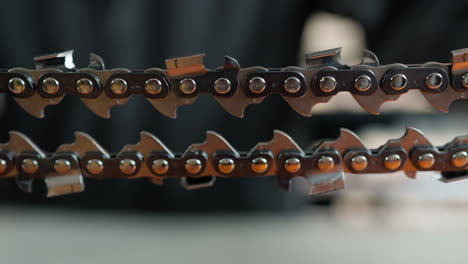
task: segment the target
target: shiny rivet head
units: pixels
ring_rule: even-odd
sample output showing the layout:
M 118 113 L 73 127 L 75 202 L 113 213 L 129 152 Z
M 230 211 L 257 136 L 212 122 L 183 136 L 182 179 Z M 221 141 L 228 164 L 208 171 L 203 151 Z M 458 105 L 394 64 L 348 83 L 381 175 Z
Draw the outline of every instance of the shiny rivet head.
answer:
M 202 169 L 202 164 L 201 160 L 195 158 L 191 158 L 191 159 L 186 160 L 185 167 L 186 171 L 191 174 L 195 174 L 199 173 Z
M 54 78 L 47 78 L 42 81 L 42 87 L 44 91 L 48 94 L 56 94 L 59 90 L 59 81 Z
M 134 174 L 137 168 L 136 163 L 133 159 L 124 159 L 120 161 L 119 168 L 122 173 L 128 175 Z
M 427 153 L 420 155 L 418 158 L 418 163 L 419 167 L 423 169 L 427 169 L 431 168 L 434 164 L 435 162 L 435 158 L 433 154 L 431 153 Z
M 292 157 L 294 158 L 289 158 L 285 160 L 284 165 L 285 170 L 290 173 L 295 173 L 300 170 L 301 166 L 301 162 L 298 158 Z
M 231 88 L 231 82 L 226 78 L 220 78 L 215 81 L 214 86 L 215 91 L 219 94 L 225 94 L 229 92 Z
M 394 74 L 390 79 L 390 85 L 393 90 L 397 90 L 398 91 L 404 89 L 407 85 L 407 77 L 403 74 Z
M 260 157 L 253 159 L 251 162 L 251 169 L 256 173 L 260 174 L 266 172 L 266 171 L 268 168 L 268 161 L 267 159 L 262 157 Z
M 124 79 L 120 78 L 116 78 L 111 81 L 111 90 L 114 94 L 121 95 L 125 93 L 127 89 L 127 83 Z
M 465 151 L 460 151 L 453 154 L 451 160 L 452 164 L 456 167 L 464 167 L 467 165 L 468 161 L 468 153 Z
M 366 75 L 361 75 L 355 79 L 355 83 L 354 85 L 357 90 L 363 92 L 369 90 L 371 87 L 372 82 L 370 77 Z
M 57 159 L 54 164 L 54 168 L 56 172 L 60 174 L 64 174 L 68 173 L 71 169 L 71 165 L 70 161 L 69 161 L 65 159 Z
M 441 87 L 443 82 L 443 78 L 441 74 L 437 73 L 430 73 L 426 78 L 426 86 L 431 89 L 437 89 Z
M 3 159 L 0 159 L 0 174 L 3 174 L 5 171 L 6 173 L 6 171 L 8 167 L 7 161 Z
M 336 88 L 337 84 L 337 83 L 334 77 L 330 76 L 324 76 L 326 77 L 322 77 L 319 82 L 319 86 L 322 91 L 327 93 L 332 91 Z
M 462 85 L 466 88 L 468 88 L 468 74 L 464 74 L 462 77 Z
M 77 91 L 81 94 L 89 94 L 92 92 L 93 88 L 93 84 L 91 80 L 86 78 L 82 78 L 77 81 L 76 86 Z
M 233 159 L 229 158 L 223 158 L 219 160 L 218 164 L 218 168 L 220 172 L 227 174 L 232 172 L 235 168 L 235 163 Z
M 148 79 L 145 83 L 145 89 L 148 94 L 155 95 L 160 93 L 162 89 L 162 85 L 161 81 L 155 78 L 150 78 L 152 79 Z
M 181 80 L 179 84 L 179 88 L 181 92 L 187 95 L 194 93 L 196 89 L 196 84 L 195 80 L 194 80 L 190 78 L 186 78 L 186 79 Z
M 334 161 L 332 157 L 328 156 L 322 156 L 318 161 L 318 163 L 317 164 L 320 170 L 325 171 L 332 169 L 334 166 Z
M 93 159 L 88 161 L 86 166 L 87 170 L 90 174 L 96 175 L 100 174 L 103 170 L 104 169 L 104 165 L 102 161 L 97 159 Z
M 25 83 L 22 79 L 18 78 L 13 78 L 9 80 L 8 85 L 10 91 L 15 94 L 21 94 L 25 89 Z
M 37 160 L 33 159 L 24 159 L 22 162 L 21 167 L 24 172 L 29 174 L 33 174 L 37 172 L 39 168 L 39 165 Z
M 257 94 L 261 93 L 265 90 L 266 86 L 266 83 L 264 79 L 260 77 L 253 77 L 249 82 L 249 87 L 250 91 Z
M 368 161 L 366 157 L 367 156 L 360 155 L 353 157 L 351 160 L 351 166 L 354 171 L 361 171 L 367 168 L 368 164 Z
M 291 93 L 295 93 L 299 91 L 301 87 L 301 83 L 299 79 L 295 77 L 290 77 L 286 79 L 284 83 L 284 88 L 286 92 Z
M 162 175 L 167 173 L 169 169 L 169 164 L 167 160 L 163 159 L 157 159 L 153 161 L 152 166 L 152 170 L 157 174 Z
M 386 157 L 385 156 L 384 162 L 384 166 L 389 170 L 395 170 L 399 168 L 401 164 L 401 157 L 397 154 L 392 154 Z

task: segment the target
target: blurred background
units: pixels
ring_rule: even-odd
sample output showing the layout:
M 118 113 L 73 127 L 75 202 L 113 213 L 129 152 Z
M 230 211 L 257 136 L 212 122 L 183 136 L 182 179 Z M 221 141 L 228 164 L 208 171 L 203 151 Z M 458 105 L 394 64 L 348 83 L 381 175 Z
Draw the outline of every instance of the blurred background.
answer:
M 176 181 L 167 181 L 164 186 L 155 186 L 144 180 L 122 181 L 99 181 L 86 179 L 86 192 L 46 200 L 44 193 L 24 194 L 17 189 L 13 180 L 1 180 L 0 188 L 0 263 L 127 263 L 134 261 L 149 263 L 160 261 L 167 263 L 274 263 L 316 261 L 323 263 L 359 262 L 364 263 L 421 263 L 460 262 L 468 258 L 464 253 L 468 232 L 468 182 L 439 183 L 430 172 L 419 174 L 417 180 L 408 179 L 401 173 L 382 175 L 352 175 L 347 178 L 347 189 L 330 194 L 308 197 L 306 180 L 295 180 L 292 193 L 281 192 L 273 178 L 257 179 L 219 179 L 212 188 L 185 192 Z M 466 1 L 336 0 L 305 1 L 241 0 L 233 1 L 199 0 L 152 1 L 148 0 L 118 1 L 36 1 L 17 0 L 0 3 L 0 68 L 33 67 L 33 56 L 71 49 L 75 49 L 75 65 L 86 67 L 89 52 L 101 55 L 108 68 L 126 67 L 132 69 L 163 67 L 166 58 L 205 53 L 205 66 L 212 68 L 221 66 L 225 55 L 234 56 L 243 67 L 253 66 L 280 67 L 304 64 L 303 55 L 310 52 L 342 46 L 344 60 L 350 64 L 359 63 L 364 47 L 376 53 L 382 64 L 394 63 L 450 62 L 450 50 L 468 47 L 468 35 L 463 33 L 468 25 Z M 143 97 L 132 97 L 126 105 L 112 108 L 112 119 L 103 119 L 93 114 L 77 98 L 67 97 L 58 105 L 47 107 L 45 119 L 37 119 L 24 112 L 11 98 L 0 97 L 0 140 L 6 142 L 10 129 L 24 132 L 46 151 L 54 151 L 60 144 L 73 142 L 73 131 L 87 132 L 110 151 L 117 152 L 126 144 L 138 142 L 141 130 L 153 133 L 174 151 L 184 151 L 190 144 L 204 141 L 206 129 L 219 132 L 239 150 L 250 150 L 257 142 L 271 140 L 274 128 L 286 131 L 304 148 L 320 139 L 337 137 L 341 126 L 359 134 L 368 147 L 377 147 L 389 139 L 402 136 L 407 125 L 421 129 L 434 144 L 444 144 L 455 136 L 468 134 L 468 123 L 464 121 L 468 103 L 459 101 L 452 104 L 450 114 L 435 113 L 420 94 L 409 92 L 397 101 L 384 104 L 381 116 L 371 115 L 363 111 L 348 94 L 340 94 L 325 105 L 317 105 L 312 119 L 297 115 L 280 96 L 269 96 L 262 104 L 249 106 L 244 119 L 229 116 L 210 96 L 201 96 L 193 105 L 179 108 L 177 120 L 160 115 Z

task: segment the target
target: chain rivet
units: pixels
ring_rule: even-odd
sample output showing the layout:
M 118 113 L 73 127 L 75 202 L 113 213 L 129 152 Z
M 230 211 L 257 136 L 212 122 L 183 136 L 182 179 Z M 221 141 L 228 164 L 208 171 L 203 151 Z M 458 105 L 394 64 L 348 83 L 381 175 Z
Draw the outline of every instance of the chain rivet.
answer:
M 92 92 L 93 88 L 93 84 L 91 80 L 86 78 L 82 78 L 77 81 L 76 86 L 77 91 L 81 94 L 89 94 Z
M 468 74 L 464 74 L 462 77 L 462 85 L 466 88 L 468 88 Z
M 179 84 L 179 88 L 181 92 L 187 95 L 189 95 L 195 92 L 197 86 L 195 80 L 194 80 L 190 78 L 186 78 L 186 79 L 181 80 Z
M 332 157 L 328 156 L 322 156 L 318 161 L 317 165 L 320 170 L 325 171 L 332 169 L 334 166 L 334 159 Z
M 468 153 L 465 151 L 461 151 L 454 153 L 452 156 L 451 161 L 454 166 L 459 168 L 464 167 L 467 165 L 468 161 Z
M 202 169 L 202 163 L 200 159 L 194 158 L 190 158 L 192 159 L 187 159 L 185 163 L 185 169 L 188 173 L 192 174 L 196 174 L 200 172 Z
M 433 154 L 431 153 L 424 153 L 418 157 L 418 163 L 419 167 L 423 169 L 427 169 L 431 168 L 434 164 L 435 162 L 435 158 Z
M 127 83 L 124 79 L 120 78 L 116 78 L 111 81 L 111 90 L 114 94 L 121 95 L 125 93 L 127 89 Z
M 231 88 L 231 82 L 226 78 L 220 78 L 215 81 L 214 86 L 215 91 L 219 94 L 225 94 L 229 92 Z
M 262 157 L 260 157 L 253 159 L 251 162 L 251 169 L 256 173 L 260 174 L 266 172 L 266 171 L 268 168 L 268 161 L 267 159 Z
M 394 74 L 390 79 L 390 85 L 392 89 L 398 91 L 404 89 L 407 85 L 407 77 L 403 74 Z
M 293 158 L 289 158 L 284 161 L 284 167 L 287 172 L 291 173 L 295 173 L 300 170 L 301 166 L 301 160 L 295 157 L 291 157 Z
M 99 174 L 103 171 L 104 167 L 104 165 L 102 161 L 97 159 L 93 159 L 88 161 L 86 167 L 89 173 L 94 175 L 98 175 Z
M 29 174 L 33 174 L 37 172 L 39 168 L 39 165 L 37 160 L 33 159 L 24 159 L 22 162 L 21 167 L 24 172 Z
M 431 89 L 437 89 L 441 87 L 443 82 L 443 76 L 439 73 L 432 73 L 428 75 L 426 79 L 426 86 Z
M 56 94 L 59 90 L 59 81 L 54 78 L 49 77 L 49 78 L 44 79 L 42 82 L 42 87 L 44 91 L 48 94 Z
M 371 88 L 372 82 L 370 77 L 366 75 L 361 75 L 355 79 L 355 83 L 354 86 L 356 89 L 357 90 L 363 92 L 368 90 Z
M 400 155 L 396 154 L 391 154 L 387 156 L 386 156 L 384 160 L 384 166 L 389 170 L 395 170 L 399 168 L 401 164 L 401 159 Z
M 351 166 L 353 170 L 357 171 L 361 171 L 367 168 L 368 164 L 368 160 L 367 160 L 366 156 L 362 155 L 360 155 L 353 157 L 351 160 Z
M 265 90 L 266 86 L 266 82 L 263 78 L 259 77 L 253 77 L 249 82 L 249 87 L 250 91 L 257 94 L 261 93 Z
M 221 158 L 218 163 L 218 167 L 219 171 L 225 174 L 231 173 L 235 168 L 235 163 L 233 159 L 229 158 Z
M 9 80 L 8 85 L 10 91 L 15 94 L 21 94 L 25 89 L 25 83 L 22 79 L 18 78 L 13 78 Z
M 162 85 L 161 81 L 155 78 L 150 78 L 152 79 L 148 79 L 145 83 L 145 89 L 147 93 L 152 95 L 156 95 L 160 93 L 162 89 Z
M 162 175 L 167 173 L 169 169 L 169 163 L 167 160 L 163 159 L 155 159 L 152 164 L 152 168 L 153 172 L 154 172 L 159 175 Z
M 330 76 L 325 76 L 321 78 L 319 82 L 319 86 L 322 91 L 326 93 L 333 91 L 336 87 L 337 86 L 337 82 L 334 77 Z
M 57 173 L 61 174 L 65 174 L 69 172 L 71 168 L 71 162 L 65 159 L 57 159 L 54 163 L 54 168 Z
M 136 162 L 132 159 L 122 159 L 120 162 L 119 167 L 120 171 L 124 174 L 128 175 L 132 175 L 136 171 L 137 167 Z
M 288 77 L 284 82 L 284 88 L 286 92 L 291 93 L 295 93 L 299 91 L 301 87 L 301 83 L 299 79 L 295 77 Z

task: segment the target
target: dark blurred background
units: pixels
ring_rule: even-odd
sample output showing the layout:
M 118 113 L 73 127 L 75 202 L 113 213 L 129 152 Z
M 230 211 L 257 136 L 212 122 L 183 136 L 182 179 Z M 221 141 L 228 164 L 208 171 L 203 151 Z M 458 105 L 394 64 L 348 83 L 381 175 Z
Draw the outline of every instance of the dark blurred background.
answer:
M 466 263 L 466 239 L 468 235 L 468 181 L 445 184 L 432 180 L 434 173 L 420 173 L 415 181 L 398 172 L 390 175 L 352 175 L 347 178 L 347 189 L 325 195 L 307 196 L 307 182 L 300 179 L 294 183 L 292 194 L 281 191 L 273 178 L 253 179 L 218 179 L 213 187 L 187 192 L 175 181 L 168 181 L 160 187 L 143 180 L 101 181 L 86 179 L 86 190 L 82 193 L 47 199 L 41 182 L 33 186 L 39 191 L 32 194 L 21 193 L 12 179 L 0 181 L 0 263 L 68 263 L 208 263 L 304 263 L 312 261 L 323 263 Z M 32 57 L 53 52 L 74 49 L 76 67 L 86 67 L 89 52 L 100 54 L 109 68 L 125 67 L 132 69 L 163 67 L 166 58 L 205 53 L 206 67 L 221 67 L 224 55 L 234 56 L 243 67 L 259 65 L 269 67 L 304 66 L 303 53 L 343 46 L 343 58 L 352 64 L 359 62 L 364 47 L 377 54 L 383 64 L 398 62 L 415 63 L 430 61 L 450 62 L 450 50 L 468 47 L 467 18 L 468 2 L 464 0 L 416 1 L 388 0 L 327 0 L 315 1 L 293 0 L 244 0 L 222 1 L 217 0 L 49 1 L 14 0 L 0 2 L 0 68 L 21 67 L 34 68 Z M 10 129 L 24 132 L 46 151 L 54 151 L 60 144 L 73 142 L 74 131 L 88 132 L 110 151 L 117 152 L 126 144 L 136 143 L 142 130 L 153 133 L 174 151 L 184 151 L 190 144 L 204 141 L 206 129 L 219 132 L 239 150 L 250 150 L 257 142 L 271 140 L 275 128 L 288 133 L 304 148 L 320 139 L 337 137 L 341 126 L 351 129 L 361 136 L 368 147 L 376 147 L 390 138 L 401 137 L 407 124 L 421 129 L 434 144 L 443 144 L 458 135 L 468 134 L 465 101 L 454 102 L 449 115 L 435 112 L 418 93 L 410 92 L 397 101 L 384 104 L 381 116 L 365 113 L 348 94 L 339 94 L 329 104 L 316 106 L 313 118 L 299 116 L 278 96 L 268 97 L 262 104 L 249 106 L 243 119 L 230 116 L 210 96 L 201 96 L 193 105 L 179 108 L 177 120 L 164 117 L 142 97 L 132 97 L 126 105 L 112 108 L 112 119 L 102 119 L 87 109 L 77 98 L 67 97 L 58 105 L 47 107 L 45 119 L 37 119 L 24 112 L 11 98 L 0 97 L 0 141 L 7 142 Z
M 206 52 L 205 65 L 210 68 L 221 66 L 224 55 L 234 56 L 244 67 L 251 66 L 282 67 L 302 64 L 302 53 L 343 45 L 345 56 L 359 59 L 362 48 L 367 48 L 375 52 L 383 63 L 417 63 L 431 60 L 449 62 L 449 51 L 468 46 L 468 35 L 463 33 L 468 23 L 466 12 L 468 5 L 467 1 L 384 1 L 362 0 L 354 1 L 338 0 L 316 1 L 291 0 L 287 1 L 255 0 L 219 1 L 215 0 L 193 1 L 185 0 L 167 1 L 134 0 L 130 1 L 35 1 L 16 0 L 0 3 L 0 66 L 6 68 L 19 66 L 33 68 L 33 56 L 71 49 L 75 49 L 75 64 L 79 67 L 86 67 L 88 52 L 94 52 L 103 57 L 108 68 L 123 67 L 134 69 L 163 67 L 166 58 Z M 258 142 L 271 140 L 273 129 L 280 129 L 290 134 L 303 148 L 318 139 L 337 137 L 340 126 L 358 131 L 370 124 L 388 125 L 400 122 L 399 128 L 403 134 L 405 120 L 436 120 L 447 116 L 423 111 L 410 112 L 412 108 L 401 102 L 388 103 L 399 106 L 399 112 L 390 111 L 380 116 L 374 116 L 361 111 L 354 102 L 349 109 L 337 109 L 343 105 L 333 101 L 311 118 L 306 118 L 297 114 L 278 96 L 268 97 L 262 104 L 249 107 L 243 120 L 229 115 L 212 98 L 202 96 L 193 105 L 180 108 L 177 119 L 170 119 L 159 113 L 143 97 L 133 97 L 126 105 L 112 108 L 112 119 L 103 119 L 92 113 L 77 98 L 67 97 L 57 106 L 48 106 L 45 119 L 37 119 L 27 114 L 11 98 L 2 98 L 0 122 L 0 140 L 7 141 L 9 130 L 17 130 L 27 134 L 46 151 L 54 151 L 60 144 L 73 142 L 73 131 L 87 132 L 110 151 L 118 152 L 124 145 L 139 141 L 139 132 L 143 130 L 153 133 L 174 151 L 182 151 L 192 143 L 204 141 L 206 129 L 218 132 L 240 150 L 248 150 Z M 2 181 L 0 185 L 0 202 L 9 204 L 17 202 L 87 208 L 118 208 L 172 211 L 249 210 L 278 210 L 299 208 L 308 203 L 328 203 L 333 196 L 306 198 L 302 195 L 284 193 L 278 188 L 274 179 L 218 180 L 214 187 L 195 191 L 186 191 L 170 180 L 163 186 L 154 186 L 145 180 L 123 181 L 95 181 L 87 179 L 84 193 L 49 199 L 43 198 L 43 193 L 28 195 L 22 193 L 16 188 L 13 180 Z M 343 104 L 349 104 L 351 97 L 346 97 Z M 421 109 L 429 108 L 423 101 Z

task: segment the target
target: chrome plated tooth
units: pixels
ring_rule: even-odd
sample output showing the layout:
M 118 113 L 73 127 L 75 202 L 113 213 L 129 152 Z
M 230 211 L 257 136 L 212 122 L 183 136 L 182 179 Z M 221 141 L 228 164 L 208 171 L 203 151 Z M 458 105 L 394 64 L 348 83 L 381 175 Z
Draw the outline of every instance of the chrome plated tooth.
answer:
M 127 145 L 118 153 L 131 152 L 136 152 L 140 153 L 145 157 L 149 157 L 152 152 L 157 152 L 166 153 L 169 158 L 173 158 L 174 154 L 155 136 L 147 132 L 140 132 L 140 139 L 138 143 L 131 145 Z M 160 173 L 153 171 L 152 165 L 150 168 L 144 161 L 141 167 L 131 178 L 135 178 L 150 177 L 153 183 L 161 185 L 165 177 L 164 175 L 158 175 Z
M 113 106 L 126 104 L 130 97 L 126 98 L 116 99 L 109 98 L 104 91 L 96 98 L 80 98 L 81 101 L 93 112 L 99 116 L 105 118 L 110 118 L 110 111 Z M 76 72 L 83 72 L 92 73 L 96 75 L 103 85 L 105 85 L 110 76 L 117 73 L 123 73 L 130 72 L 130 70 L 122 68 L 109 70 L 97 70 L 90 68 L 85 68 L 87 69 L 82 69 Z
M 311 53 L 305 55 L 306 65 L 307 69 L 316 68 L 326 66 L 330 66 L 338 68 L 342 68 L 347 66 L 342 62 L 341 56 L 341 52 L 342 48 L 338 46 L 338 48 L 329 49 Z
M 73 61 L 73 50 L 67 50 L 69 51 L 60 52 L 34 57 L 35 65 L 37 70 L 52 68 L 53 69 L 57 69 L 72 70 L 76 68 L 76 67 Z

